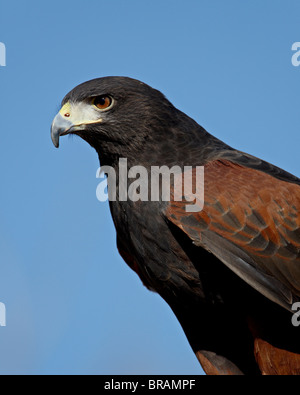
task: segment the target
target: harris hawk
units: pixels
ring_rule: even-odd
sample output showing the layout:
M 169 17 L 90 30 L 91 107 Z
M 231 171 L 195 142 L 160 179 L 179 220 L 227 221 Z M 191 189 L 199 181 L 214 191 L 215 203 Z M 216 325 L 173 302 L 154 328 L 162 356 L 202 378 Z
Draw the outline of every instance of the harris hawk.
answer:
M 152 166 L 179 166 L 184 170 L 183 177 L 195 182 L 197 167 L 204 168 L 204 200 L 202 210 L 190 213 L 186 208 L 186 201 L 175 199 L 178 187 L 173 178 L 169 202 L 160 197 L 157 201 L 119 199 L 119 186 L 117 182 L 117 198 L 110 201 L 110 208 L 117 234 L 117 246 L 122 257 L 137 274 L 147 288 L 156 292 L 167 302 L 178 319 L 204 371 L 209 375 L 300 375 L 300 327 L 292 324 L 293 308 L 300 300 L 300 179 L 267 162 L 232 148 L 210 134 L 184 113 L 175 108 L 162 93 L 139 81 L 124 77 L 105 77 L 86 82 L 73 89 L 63 100 L 61 110 L 54 119 L 51 130 L 52 141 L 57 148 L 61 135 L 76 134 L 89 143 L 97 152 L 102 166 L 111 166 L 119 178 L 119 158 L 127 158 L 128 167 L 141 166 L 151 173 Z

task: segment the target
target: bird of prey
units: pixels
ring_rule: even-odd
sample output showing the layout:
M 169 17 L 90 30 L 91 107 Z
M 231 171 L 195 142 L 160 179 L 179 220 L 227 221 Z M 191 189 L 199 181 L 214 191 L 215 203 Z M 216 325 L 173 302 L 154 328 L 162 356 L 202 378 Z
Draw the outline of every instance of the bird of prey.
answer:
M 202 210 L 191 212 L 186 209 L 186 201 L 173 198 L 180 192 L 172 177 L 170 200 L 165 202 L 161 197 L 156 201 L 137 199 L 120 199 L 117 182 L 117 198 L 109 202 L 117 234 L 117 247 L 124 260 L 138 275 L 147 288 L 158 293 L 169 305 L 178 319 L 197 358 L 208 375 L 300 375 L 300 327 L 292 324 L 293 313 L 300 300 L 300 179 L 277 167 L 262 160 L 232 148 L 210 134 L 191 118 L 174 107 L 161 92 L 139 81 L 125 77 L 105 77 L 86 82 L 76 87 L 63 99 L 62 108 L 53 121 L 51 132 L 53 143 L 58 148 L 60 135 L 77 134 L 97 151 L 101 164 L 113 168 L 119 178 L 119 159 L 126 158 L 129 167 L 142 166 L 150 172 L 153 166 L 180 166 L 186 179 L 195 180 L 197 167 L 204 168 L 204 200 Z

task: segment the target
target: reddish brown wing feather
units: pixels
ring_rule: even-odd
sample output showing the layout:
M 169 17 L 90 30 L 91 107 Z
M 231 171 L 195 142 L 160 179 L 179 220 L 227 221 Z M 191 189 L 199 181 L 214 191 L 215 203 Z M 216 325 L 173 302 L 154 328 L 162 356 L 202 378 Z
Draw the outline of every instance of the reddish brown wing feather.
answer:
M 300 355 L 287 351 L 279 349 L 273 346 L 267 342 L 257 337 L 254 344 L 255 349 L 254 351 L 257 362 L 263 375 L 300 375 Z
M 207 231 L 213 232 L 237 246 L 253 258 L 257 267 L 264 273 L 272 276 L 290 289 L 294 295 L 300 297 L 300 189 L 298 185 L 281 181 L 265 173 L 238 165 L 231 162 L 218 160 L 207 164 L 205 168 L 205 203 L 204 208 L 201 212 L 192 214 L 185 211 L 186 202 L 172 202 L 167 210 L 166 216 L 194 240 L 198 238 L 200 242 L 203 234 Z M 185 174 L 185 178 L 192 175 Z
M 282 181 L 262 172 L 241 166 L 228 161 L 217 161 L 206 164 L 205 168 L 205 201 L 203 210 L 198 213 L 186 213 L 186 202 L 172 202 L 166 212 L 167 218 L 179 227 L 194 241 L 200 244 L 206 232 L 211 232 L 230 242 L 251 257 L 259 270 L 289 288 L 296 298 L 300 296 L 300 189 L 298 185 Z M 261 339 L 259 333 L 254 333 L 255 343 L 255 356 L 258 364 L 263 374 L 300 374 L 300 355 L 279 349 Z M 207 366 L 206 360 L 201 362 L 207 373 L 217 374 L 215 365 Z M 195 173 L 184 176 L 195 178 Z

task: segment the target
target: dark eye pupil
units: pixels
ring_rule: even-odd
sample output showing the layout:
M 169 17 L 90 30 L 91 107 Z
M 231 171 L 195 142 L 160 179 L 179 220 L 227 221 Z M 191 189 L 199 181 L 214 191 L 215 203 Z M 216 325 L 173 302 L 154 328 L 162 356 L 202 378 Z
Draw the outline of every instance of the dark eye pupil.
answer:
M 109 108 L 112 102 L 111 98 L 108 96 L 98 96 L 94 101 L 94 105 L 100 109 L 104 109 Z
M 102 106 L 106 104 L 106 98 L 104 97 L 100 97 L 97 102 L 98 105 L 102 105 Z

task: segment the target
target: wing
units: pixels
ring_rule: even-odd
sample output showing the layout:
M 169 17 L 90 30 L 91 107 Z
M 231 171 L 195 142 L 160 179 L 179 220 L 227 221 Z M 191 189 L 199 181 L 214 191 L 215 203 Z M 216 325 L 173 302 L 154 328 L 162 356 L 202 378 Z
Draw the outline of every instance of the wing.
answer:
M 204 168 L 204 207 L 202 211 L 195 213 L 186 212 L 187 201 L 175 201 L 173 196 L 178 196 L 175 184 L 172 201 L 165 210 L 166 218 L 186 233 L 195 244 L 211 252 L 240 277 L 254 288 L 273 301 L 290 310 L 293 303 L 300 299 L 300 186 L 295 183 L 284 181 L 257 169 L 251 168 L 226 160 L 215 160 L 206 164 Z M 196 171 L 184 173 L 184 179 L 196 185 Z

